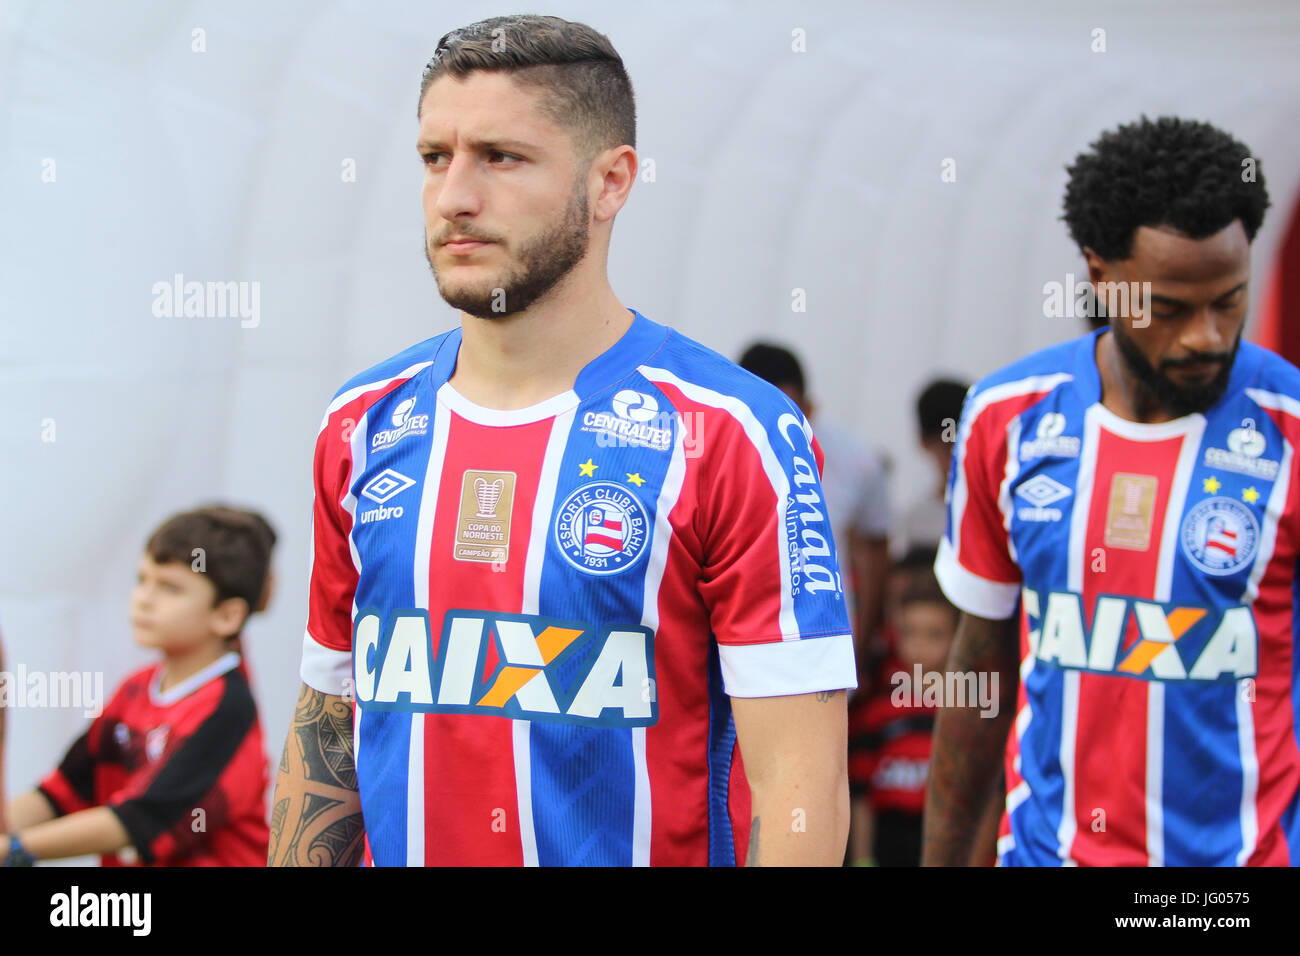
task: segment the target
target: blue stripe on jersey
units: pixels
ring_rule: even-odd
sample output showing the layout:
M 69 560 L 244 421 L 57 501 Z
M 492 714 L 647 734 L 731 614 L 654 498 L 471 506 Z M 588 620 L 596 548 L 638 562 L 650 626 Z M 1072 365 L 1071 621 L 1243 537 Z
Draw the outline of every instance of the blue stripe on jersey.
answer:
M 730 700 L 723 689 L 718 648 L 714 640 L 709 647 L 709 715 L 708 738 L 708 866 L 736 866 L 736 855 L 733 827 L 729 809 L 730 779 L 736 735 Z
M 399 608 L 416 608 L 413 573 L 419 505 L 433 442 L 409 435 L 392 445 L 367 454 L 350 489 L 357 502 L 353 537 L 365 563 L 355 595 L 358 621 L 369 608 L 382 620 L 391 621 Z M 363 709 L 358 728 L 357 774 L 365 825 L 375 865 L 407 865 L 409 754 L 412 713 L 396 710 Z M 391 416 L 399 404 L 412 397 L 417 400 L 411 414 L 429 414 L 428 434 L 432 433 L 436 398 L 428 391 L 425 377 L 419 376 L 401 385 L 373 405 L 356 427 L 365 428 L 367 449 L 374 433 L 392 427 Z M 369 484 L 388 469 L 417 482 L 384 502 L 383 507 L 403 506 L 402 516 L 362 522 L 363 513 L 381 506 L 361 493 Z M 381 652 L 391 634 L 380 634 Z
M 1032 714 L 1030 723 L 1020 741 L 1020 772 L 1031 794 L 1010 817 L 1016 845 L 1015 865 L 1059 865 L 1057 836 L 1061 822 L 1064 791 L 1060 753 L 1064 672 L 1057 668 L 1035 666 L 1024 683 Z
M 1241 773 L 1226 769 L 1239 766 L 1238 721 L 1236 715 L 1236 682 L 1167 682 L 1163 682 L 1165 699 L 1162 793 L 1164 864 L 1170 866 L 1200 866 L 1231 865 L 1242 845 L 1240 818 L 1243 781 Z
M 606 389 L 586 399 L 577 408 L 559 471 L 540 584 L 539 611 L 542 616 L 640 628 L 641 619 L 629 620 L 626 607 L 642 608 L 656 504 L 672 452 L 612 441 L 606 434 L 583 430 L 585 413 L 609 411 L 612 390 Z M 609 727 L 577 726 L 534 721 L 530 733 L 533 816 L 539 865 L 632 865 L 634 806 L 636 782 L 631 730 L 615 710 L 601 712 Z M 638 552 L 624 567 L 604 573 L 582 566 L 583 555 L 561 547 L 556 525 L 563 515 L 576 513 L 564 506 L 583 488 L 591 494 L 628 494 L 639 506 L 619 511 L 618 521 L 644 520 Z M 638 375 L 619 384 L 653 396 L 663 407 L 668 403 L 660 391 Z M 597 499 L 577 510 L 577 522 L 602 509 Z M 653 643 L 649 644 L 647 668 L 653 682 Z M 579 465 L 591 462 L 595 473 L 585 477 Z M 639 476 L 641 483 L 629 481 L 629 476 Z
M 353 376 L 338 389 L 336 396 L 360 386 L 366 386 L 393 378 L 412 366 L 432 360 L 443 354 L 443 346 L 450 344 L 454 346 L 450 358 L 454 362 L 455 350 L 459 345 L 461 329 L 458 328 L 420 342 Z M 441 377 L 433 380 L 439 382 L 445 380 L 447 372 Z

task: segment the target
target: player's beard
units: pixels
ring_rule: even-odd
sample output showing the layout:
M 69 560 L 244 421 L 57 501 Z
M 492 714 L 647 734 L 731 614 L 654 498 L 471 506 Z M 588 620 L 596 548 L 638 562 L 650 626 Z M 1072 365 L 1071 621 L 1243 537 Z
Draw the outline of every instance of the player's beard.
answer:
M 1240 328 L 1230 351 L 1226 353 L 1197 353 L 1182 359 L 1161 361 L 1158 368 L 1153 366 L 1123 329 L 1123 321 L 1110 323 L 1110 329 L 1121 357 L 1140 390 L 1172 416 L 1181 417 L 1195 413 L 1203 413 L 1213 406 L 1225 393 L 1241 340 Z M 1202 384 L 1180 385 L 1165 375 L 1167 370 L 1208 361 L 1221 361 L 1221 368 L 1214 378 Z
M 448 304 L 470 315 L 485 319 L 503 318 L 525 310 L 544 296 L 587 255 L 589 244 L 589 213 L 585 176 L 576 182 L 563 216 L 557 223 L 523 243 L 517 256 L 518 266 L 504 276 L 475 285 L 450 286 L 439 273 L 434 264 L 426 232 L 425 253 L 440 293 Z M 458 234 L 474 236 L 461 230 Z

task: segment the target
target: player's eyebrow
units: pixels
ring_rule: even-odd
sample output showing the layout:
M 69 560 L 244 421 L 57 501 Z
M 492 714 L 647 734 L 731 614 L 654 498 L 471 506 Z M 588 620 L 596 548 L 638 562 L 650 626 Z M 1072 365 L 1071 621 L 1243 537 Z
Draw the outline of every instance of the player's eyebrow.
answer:
M 538 151 L 538 146 L 522 141 L 502 138 L 494 139 L 479 139 L 467 138 L 465 142 L 465 148 L 480 152 L 502 151 L 507 152 L 534 152 Z M 422 153 L 435 150 L 444 150 L 448 147 L 440 140 L 428 140 L 421 138 L 417 143 L 417 150 Z
M 1150 297 L 1152 303 L 1167 306 L 1187 306 L 1190 304 L 1185 300 L 1174 297 L 1153 293 Z M 1215 301 L 1230 297 L 1245 288 L 1248 283 L 1244 281 L 1243 282 L 1216 297 Z

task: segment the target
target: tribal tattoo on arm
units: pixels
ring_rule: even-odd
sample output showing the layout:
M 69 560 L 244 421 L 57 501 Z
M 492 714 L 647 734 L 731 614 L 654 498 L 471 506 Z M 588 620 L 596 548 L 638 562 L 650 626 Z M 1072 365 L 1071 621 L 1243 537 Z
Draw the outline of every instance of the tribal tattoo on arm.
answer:
M 364 831 L 355 768 L 351 701 L 323 693 L 303 684 L 280 763 L 270 829 L 269 863 L 273 866 L 358 866 L 362 856 Z

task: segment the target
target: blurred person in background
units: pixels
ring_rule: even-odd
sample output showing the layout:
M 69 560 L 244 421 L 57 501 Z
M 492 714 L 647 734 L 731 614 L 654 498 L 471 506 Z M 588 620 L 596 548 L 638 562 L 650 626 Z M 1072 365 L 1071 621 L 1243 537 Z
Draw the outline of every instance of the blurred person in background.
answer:
M 924 693 L 924 681 L 944 671 L 958 619 L 958 612 L 946 599 L 933 573 L 934 549 L 909 553 L 909 567 L 895 569 L 892 578 L 898 582 L 898 648 L 881 684 L 869 695 L 858 695 L 850 709 L 851 860 L 854 865 L 919 866 L 921 858 L 922 817 L 933 727 L 940 700 Z
M 916 547 L 936 548 L 945 531 L 946 515 L 944 496 L 957 429 L 968 384 L 957 380 L 940 378 L 930 381 L 917 397 L 916 408 L 920 446 L 933 464 L 933 482 L 921 497 L 912 501 L 902 513 L 896 525 L 893 546 L 894 557 L 899 558 Z

